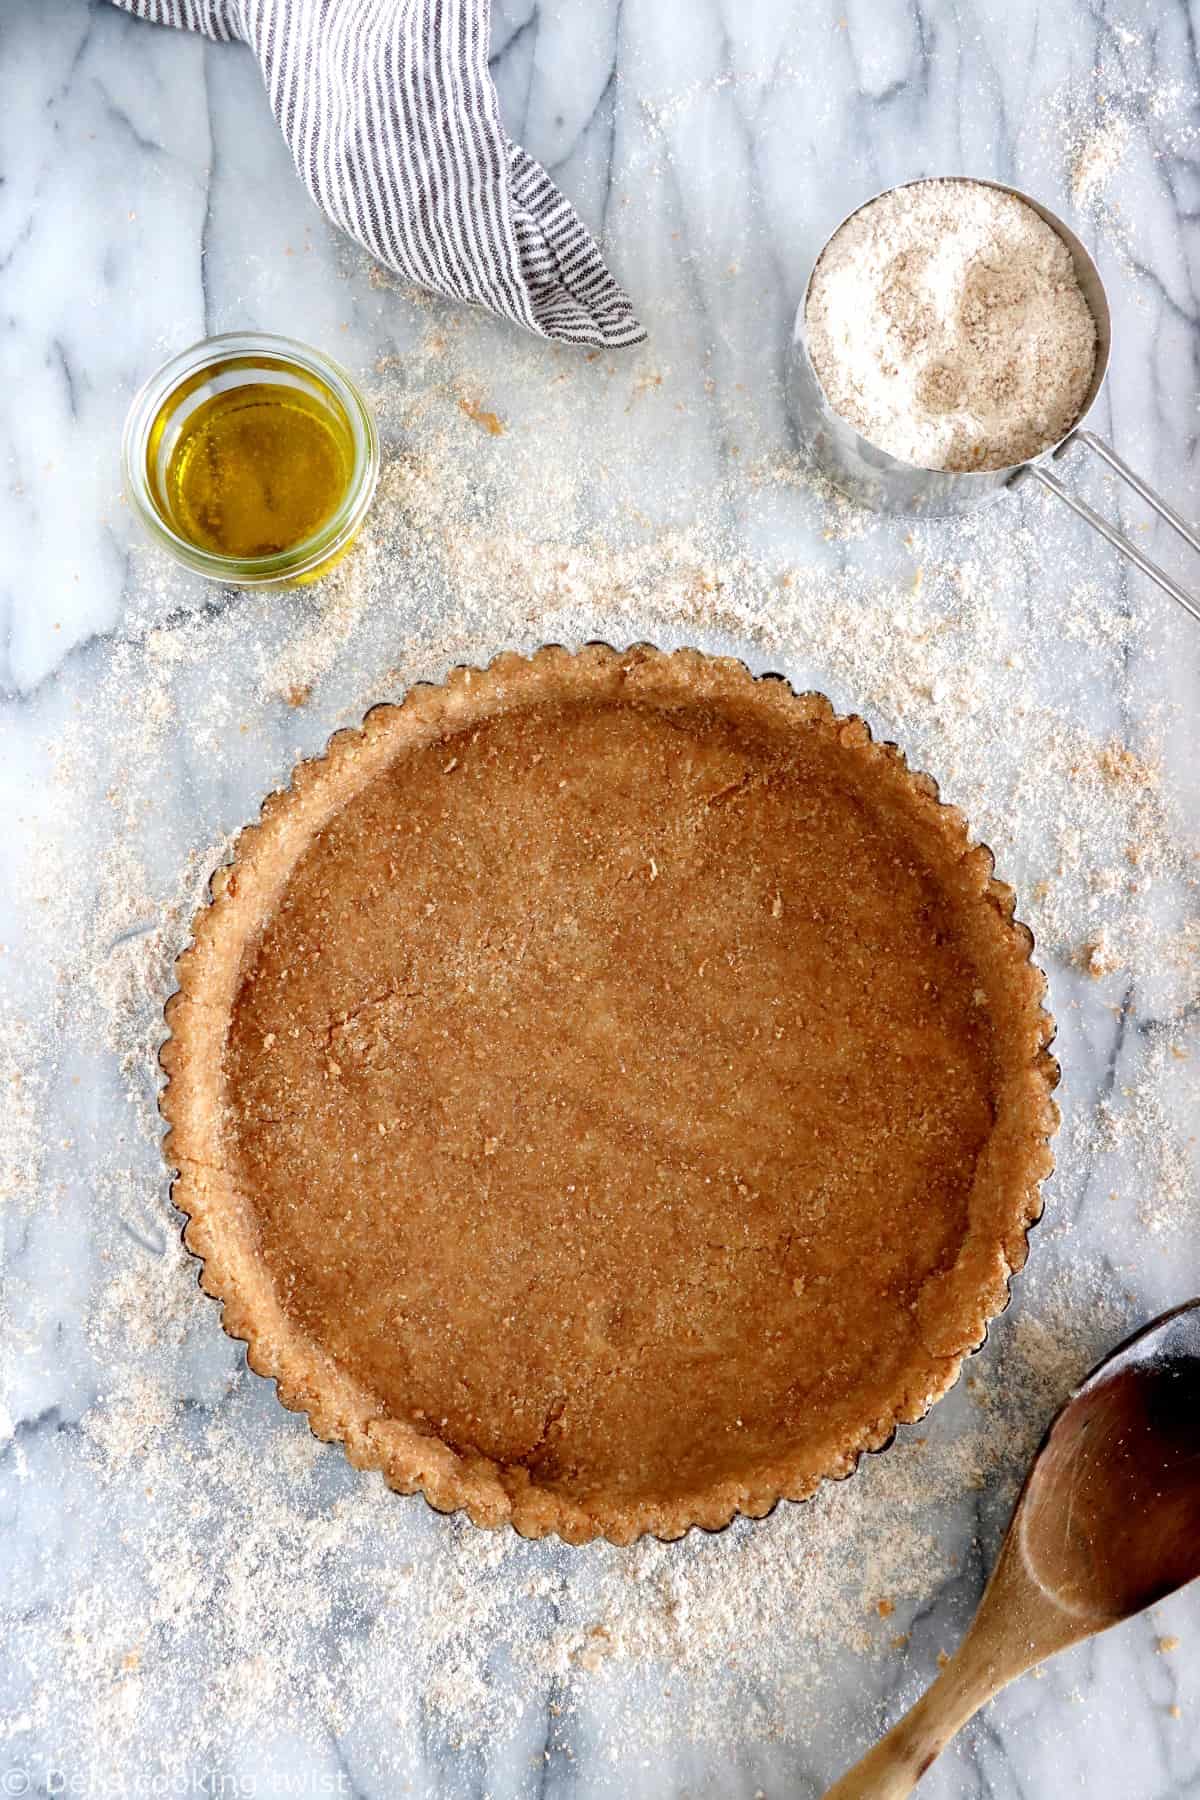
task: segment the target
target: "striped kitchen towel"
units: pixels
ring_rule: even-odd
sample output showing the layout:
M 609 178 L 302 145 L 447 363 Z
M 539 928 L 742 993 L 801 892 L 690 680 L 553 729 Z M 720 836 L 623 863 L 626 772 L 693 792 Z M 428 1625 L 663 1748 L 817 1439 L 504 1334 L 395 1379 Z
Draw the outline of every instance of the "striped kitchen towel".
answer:
M 630 346 L 645 337 L 627 298 L 608 272 L 593 237 L 538 163 L 506 137 L 488 67 L 489 0 L 113 0 L 140 18 L 248 43 L 260 64 L 274 112 L 308 190 L 329 217 L 388 267 L 427 289 L 482 305 L 542 336 L 604 347 Z

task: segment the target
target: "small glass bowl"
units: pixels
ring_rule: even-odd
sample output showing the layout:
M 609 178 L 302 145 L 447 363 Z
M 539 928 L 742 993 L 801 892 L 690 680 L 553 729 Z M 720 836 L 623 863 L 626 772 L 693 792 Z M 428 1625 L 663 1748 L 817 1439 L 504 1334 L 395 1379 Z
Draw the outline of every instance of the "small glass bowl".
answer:
M 365 398 L 351 377 L 326 355 L 291 338 L 267 333 L 233 332 L 203 340 L 169 360 L 145 384 L 131 403 L 123 434 L 122 465 L 125 493 L 152 537 L 185 566 L 210 579 L 238 587 L 281 586 L 310 581 L 325 573 L 351 546 L 373 499 L 379 475 L 380 452 L 377 428 Z M 350 447 L 351 469 L 344 495 L 331 515 L 315 532 L 283 550 L 260 556 L 235 557 L 208 550 L 181 535 L 171 523 L 163 494 L 163 481 L 174 449 L 192 412 L 217 392 L 253 382 L 290 384 L 328 411 Z

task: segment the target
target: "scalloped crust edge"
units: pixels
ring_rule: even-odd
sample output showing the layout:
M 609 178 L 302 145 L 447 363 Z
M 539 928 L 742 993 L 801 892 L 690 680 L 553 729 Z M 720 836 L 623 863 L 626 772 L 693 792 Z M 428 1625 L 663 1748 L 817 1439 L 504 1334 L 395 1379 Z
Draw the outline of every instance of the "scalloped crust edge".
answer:
M 962 814 L 942 801 L 933 778 L 910 770 L 897 745 L 875 740 L 861 718 L 838 715 L 824 695 L 797 692 L 778 674 L 753 675 L 743 662 L 688 649 L 665 652 L 641 643 L 622 651 L 594 642 L 577 651 L 550 644 L 528 657 L 504 652 L 484 668 L 459 665 L 441 685 L 419 684 L 401 702 L 372 708 L 360 728 L 334 733 L 323 755 L 297 764 L 288 787 L 269 795 L 210 882 L 210 902 L 195 915 L 190 943 L 175 962 L 179 986 L 164 1010 L 169 1034 L 158 1055 L 167 1080 L 159 1096 L 172 1199 L 185 1218 L 182 1241 L 200 1263 L 200 1287 L 222 1304 L 225 1333 L 244 1343 L 250 1369 L 275 1382 L 281 1404 L 305 1415 L 319 1440 L 341 1442 L 354 1467 L 379 1471 L 396 1492 L 422 1494 L 435 1511 L 463 1511 L 479 1526 L 510 1525 L 526 1538 L 554 1534 L 575 1545 L 600 1536 L 620 1546 L 647 1534 L 671 1542 L 693 1527 L 718 1532 L 739 1516 L 765 1517 L 779 1501 L 809 1499 L 825 1479 L 846 1479 L 864 1455 L 888 1448 L 900 1423 L 918 1422 L 959 1378 L 964 1360 L 985 1343 L 989 1324 L 1009 1303 L 1011 1277 L 1026 1263 L 1029 1230 L 1042 1214 L 1041 1183 L 1054 1169 L 1049 1144 L 1060 1118 L 1052 1095 L 1061 1073 L 1050 1052 L 1055 1025 L 1044 1006 L 1045 976 L 1033 963 L 1034 935 L 1016 919 L 1014 891 L 995 877 L 991 850 L 972 841 Z M 870 1420 L 817 1469 L 785 1454 L 751 1481 L 724 1481 L 693 1495 L 585 1504 L 534 1483 L 526 1471 L 463 1455 L 400 1421 L 385 1417 L 380 1404 L 288 1320 L 255 1253 L 252 1208 L 209 1154 L 220 1111 L 224 1023 L 238 980 L 243 948 L 285 883 L 299 851 L 317 828 L 406 746 L 457 731 L 489 713 L 545 695 L 552 676 L 558 692 L 678 691 L 691 700 L 757 691 L 770 710 L 837 735 L 843 745 L 891 770 L 951 843 L 1010 933 L 1013 980 L 1030 1050 L 1008 1113 L 1020 1112 L 1007 1147 L 1006 1217 L 985 1243 L 972 1243 L 973 1229 L 950 1272 L 962 1287 L 965 1250 L 969 1248 L 968 1295 L 950 1334 L 930 1332 L 922 1371 L 885 1416 Z

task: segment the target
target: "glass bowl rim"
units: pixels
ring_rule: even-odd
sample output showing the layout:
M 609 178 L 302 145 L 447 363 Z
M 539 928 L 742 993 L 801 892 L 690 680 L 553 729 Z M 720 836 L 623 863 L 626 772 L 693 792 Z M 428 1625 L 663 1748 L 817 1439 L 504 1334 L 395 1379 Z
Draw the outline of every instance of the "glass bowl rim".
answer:
M 182 564 L 211 579 L 246 587 L 299 578 L 338 554 L 358 530 L 374 495 L 380 467 L 380 445 L 374 417 L 360 387 L 342 366 L 322 351 L 288 336 L 256 331 L 232 331 L 201 339 L 164 361 L 139 388 L 128 409 L 122 436 L 121 457 L 124 490 L 144 525 Z M 153 423 L 170 395 L 190 377 L 231 358 L 256 356 L 294 363 L 330 388 L 345 417 L 351 435 L 354 461 L 345 496 L 319 530 L 284 550 L 257 557 L 233 557 L 203 549 L 172 529 L 152 498 L 145 456 Z

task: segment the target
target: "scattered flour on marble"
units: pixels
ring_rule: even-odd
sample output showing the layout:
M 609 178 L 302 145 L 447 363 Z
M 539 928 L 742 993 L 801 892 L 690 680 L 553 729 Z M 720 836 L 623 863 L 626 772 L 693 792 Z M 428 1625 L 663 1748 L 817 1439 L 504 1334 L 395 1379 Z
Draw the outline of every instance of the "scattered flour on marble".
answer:
M 1062 81 L 1047 95 L 1041 109 L 1040 137 L 1045 150 L 1055 161 L 1071 205 L 1101 236 L 1127 276 L 1136 277 L 1141 223 L 1122 201 L 1122 179 L 1134 164 L 1160 164 L 1165 176 L 1173 162 L 1194 156 L 1200 130 L 1194 94 L 1185 81 L 1163 77 L 1152 35 L 1118 29 L 1103 33 L 1096 67 Z
M 1096 1114 L 1099 1150 L 1109 1163 L 1122 1156 L 1131 1158 L 1139 1173 L 1138 1216 L 1144 1228 L 1154 1236 L 1197 1226 L 1194 1173 L 1196 1137 L 1192 1128 L 1196 1084 L 1192 1049 L 1183 1033 L 1156 1026 L 1148 1035 L 1144 1053 L 1126 1081 L 1100 1102 Z
M 0 1002 L 0 1130 L 0 1206 L 16 1205 L 33 1206 L 39 1193 L 44 1157 L 44 1126 L 50 1106 L 50 1087 L 41 1053 L 43 1048 L 30 1026 L 10 1002 Z
M 1126 116 L 1118 113 L 1107 117 L 1081 137 L 1073 152 L 1070 173 L 1070 190 L 1073 203 L 1080 208 L 1089 208 L 1102 198 L 1127 152 L 1132 134 L 1131 120 Z

